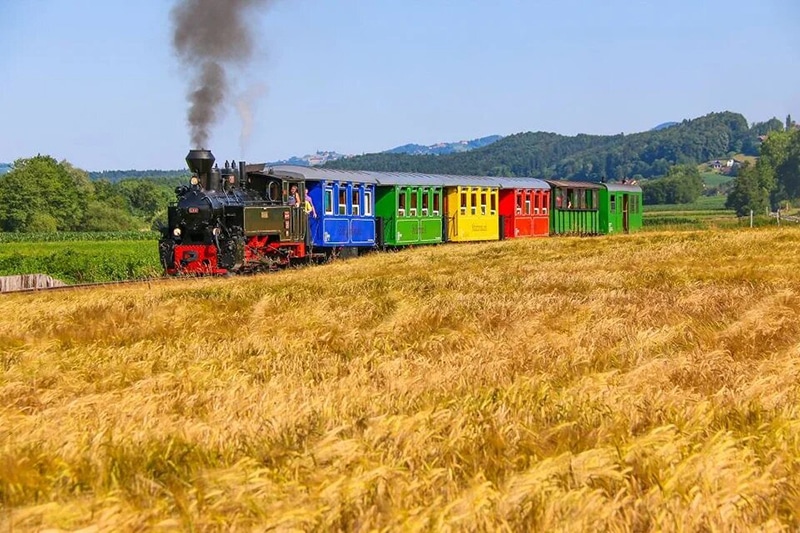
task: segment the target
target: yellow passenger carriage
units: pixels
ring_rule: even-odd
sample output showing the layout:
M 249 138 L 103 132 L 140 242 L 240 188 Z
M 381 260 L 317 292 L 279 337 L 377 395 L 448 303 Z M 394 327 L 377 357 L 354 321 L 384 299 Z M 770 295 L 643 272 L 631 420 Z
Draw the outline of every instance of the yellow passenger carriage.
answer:
M 447 236 L 447 240 L 455 242 L 499 240 L 499 226 L 498 201 L 499 184 L 491 178 L 485 177 L 456 176 L 443 177 L 445 181 L 445 205 Z

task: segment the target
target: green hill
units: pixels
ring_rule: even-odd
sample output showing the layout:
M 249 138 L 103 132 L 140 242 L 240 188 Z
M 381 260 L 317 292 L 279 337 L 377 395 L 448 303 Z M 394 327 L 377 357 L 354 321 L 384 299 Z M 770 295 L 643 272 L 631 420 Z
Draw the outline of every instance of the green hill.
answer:
M 567 136 L 546 132 L 529 132 L 508 136 L 486 147 L 464 153 L 436 156 L 419 156 L 403 154 L 372 154 L 340 160 L 327 164 L 327 168 L 438 173 L 525 176 L 596 181 L 603 179 L 620 179 L 624 177 L 652 177 L 664 175 L 670 166 L 676 164 L 696 164 L 726 155 L 731 152 L 757 153 L 757 131 L 761 131 L 763 123 L 749 127 L 746 118 L 739 113 L 721 112 L 682 122 L 668 128 L 627 135 L 621 134 L 608 136 L 580 134 L 575 136 Z

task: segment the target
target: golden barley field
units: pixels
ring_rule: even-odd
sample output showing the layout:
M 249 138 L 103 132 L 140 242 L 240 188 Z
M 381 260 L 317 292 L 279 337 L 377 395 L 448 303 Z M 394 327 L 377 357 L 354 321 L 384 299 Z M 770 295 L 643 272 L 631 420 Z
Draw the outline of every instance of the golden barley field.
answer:
M 666 232 L 602 238 L 561 238 L 420 248 L 248 278 L 193 280 L 68 292 L 10 295 L 0 298 L 1 385 L 0 389 L 0 531 L 57 530 L 114 531 L 172 530 L 465 531 L 776 531 L 800 529 L 800 228 L 763 229 L 710 232 Z

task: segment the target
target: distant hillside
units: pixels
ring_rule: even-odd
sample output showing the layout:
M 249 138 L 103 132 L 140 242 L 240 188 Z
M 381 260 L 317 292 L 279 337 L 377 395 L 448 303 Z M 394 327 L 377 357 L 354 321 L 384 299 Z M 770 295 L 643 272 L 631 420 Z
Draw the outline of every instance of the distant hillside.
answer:
M 659 130 L 626 135 L 622 134 L 608 136 L 579 134 L 575 136 L 566 136 L 548 132 L 522 133 L 506 137 L 490 145 L 468 152 L 439 156 L 380 153 L 339 160 L 328 164 L 330 168 L 437 173 L 525 176 L 595 181 L 628 177 L 651 177 L 664 175 L 672 164 L 698 163 L 720 157 L 732 152 L 756 153 L 758 145 L 756 131 L 760 126 L 755 124 L 752 131 L 745 117 L 736 112 L 714 113 Z
M 680 124 L 677 122 L 665 122 L 658 125 L 651 129 L 651 131 L 658 131 Z
M 440 155 L 465 152 L 492 144 L 503 137 L 499 135 L 493 135 L 468 141 L 444 142 L 431 145 L 407 144 L 380 153 L 419 155 Z M 267 165 L 278 165 L 287 164 L 305 166 L 318 166 L 325 165 L 337 160 L 355 157 L 332 151 L 319 151 L 315 153 L 302 156 L 293 156 L 287 159 L 271 162 Z
M 319 166 L 348 156 L 332 151 L 318 151 L 314 154 L 308 154 L 304 156 L 294 156 L 287 159 L 268 163 L 268 165 L 289 165 L 312 166 Z
M 5 163 L 0 163 L 0 175 L 4 174 L 10 171 L 11 169 L 11 164 Z
M 503 138 L 501 135 L 493 135 L 468 141 L 464 141 L 444 143 L 439 143 L 431 145 L 408 144 L 388 150 L 382 153 L 387 153 L 396 154 L 400 153 L 412 155 L 440 155 L 464 152 L 487 146 Z

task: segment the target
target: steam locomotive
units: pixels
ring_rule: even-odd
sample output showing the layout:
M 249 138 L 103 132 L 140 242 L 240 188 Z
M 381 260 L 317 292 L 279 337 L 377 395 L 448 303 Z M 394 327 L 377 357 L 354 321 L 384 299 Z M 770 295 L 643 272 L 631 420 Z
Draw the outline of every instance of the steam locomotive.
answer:
M 264 165 L 248 167 L 245 163 L 226 162 L 221 170 L 215 163 L 215 158 L 210 150 L 191 150 L 185 159 L 192 173 L 190 184 L 176 187 L 177 202 L 168 207 L 168 226 L 162 230 L 159 249 L 162 264 L 167 274 L 222 274 L 272 268 L 290 264 L 293 260 L 306 257 L 307 215 L 303 209 L 289 201 L 290 190 L 296 190 L 301 199 L 305 192 L 305 181 L 280 176 L 264 171 Z
M 210 150 L 191 150 L 185 159 L 192 173 L 191 184 L 176 187 L 177 201 L 168 209 L 168 223 L 159 242 L 161 260 L 167 274 L 222 274 L 271 269 L 308 259 L 358 255 L 363 250 L 454 242 L 470 242 L 554 235 L 598 235 L 633 232 L 642 227 L 642 189 L 635 184 L 582 182 L 482 176 L 461 176 L 392 172 L 346 171 L 313 167 L 250 165 L 226 161 L 219 169 Z

